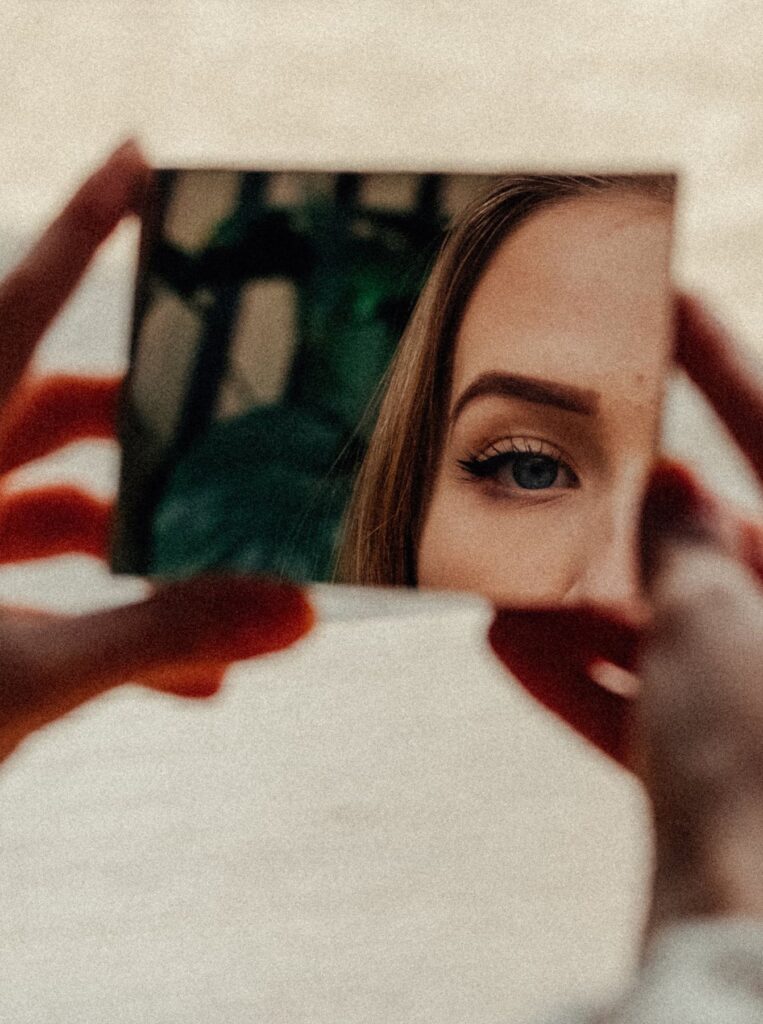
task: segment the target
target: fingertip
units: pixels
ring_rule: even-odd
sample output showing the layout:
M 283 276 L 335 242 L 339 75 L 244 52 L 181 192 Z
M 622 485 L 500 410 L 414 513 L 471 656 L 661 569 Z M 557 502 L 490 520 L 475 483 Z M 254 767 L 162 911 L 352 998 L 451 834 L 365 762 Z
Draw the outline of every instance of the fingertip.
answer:
M 115 150 L 107 162 L 118 167 L 132 179 L 132 186 L 126 205 L 128 211 L 140 216 L 144 209 L 150 185 L 152 170 L 147 158 L 136 139 L 131 137 Z
M 288 647 L 311 631 L 316 621 L 315 611 L 304 590 L 295 585 L 285 582 L 241 577 L 236 583 L 240 603 L 236 613 L 229 618 L 226 628 L 228 645 L 227 649 L 241 657 L 250 657 L 268 651 L 280 650 Z
M 84 183 L 63 212 L 64 224 L 75 225 L 85 234 L 100 240 L 108 234 L 122 216 L 140 209 L 150 175 L 150 167 L 134 139 L 129 139 L 114 150 L 110 155 Z
M 135 136 L 130 135 L 121 142 L 111 153 L 109 160 L 122 159 L 145 160 L 139 142 Z
M 147 614 L 155 614 L 173 633 L 176 641 L 187 648 L 197 660 L 235 661 L 284 649 L 301 638 L 311 630 L 315 622 L 315 612 L 303 589 L 293 584 L 265 578 L 233 575 L 229 576 L 203 576 L 175 583 L 153 581 L 159 584 L 146 609 Z
M 114 149 L 102 164 L 101 169 L 118 169 L 122 171 L 139 175 L 146 175 L 151 169 L 146 156 L 138 142 L 134 137 L 130 137 Z

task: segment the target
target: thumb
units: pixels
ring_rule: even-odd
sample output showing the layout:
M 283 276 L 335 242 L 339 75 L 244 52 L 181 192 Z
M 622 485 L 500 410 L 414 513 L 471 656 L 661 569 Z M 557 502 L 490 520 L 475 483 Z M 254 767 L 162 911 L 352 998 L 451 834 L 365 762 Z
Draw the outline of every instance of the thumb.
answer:
M 4 608 L 0 616 L 0 757 L 14 749 L 26 736 L 114 686 L 127 682 L 139 682 L 185 696 L 209 696 L 217 687 L 229 663 L 287 648 L 310 630 L 315 615 L 304 593 L 297 587 L 279 582 L 242 576 L 225 577 L 201 577 L 162 587 L 148 599 L 123 607 L 78 617 L 41 616 Z
M 183 666 L 192 667 L 212 663 L 227 663 L 286 648 L 310 630 L 315 616 L 304 593 L 296 586 L 271 580 L 242 576 L 207 576 L 162 586 L 151 597 L 135 604 L 62 621 L 55 632 L 55 641 L 41 641 L 49 649 L 50 660 L 61 676 L 107 684 L 123 682 L 145 674 Z

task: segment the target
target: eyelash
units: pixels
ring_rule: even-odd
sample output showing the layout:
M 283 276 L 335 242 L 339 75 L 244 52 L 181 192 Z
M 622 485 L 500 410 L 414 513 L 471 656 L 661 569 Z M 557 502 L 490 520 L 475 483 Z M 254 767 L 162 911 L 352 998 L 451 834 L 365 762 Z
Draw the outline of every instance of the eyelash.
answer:
M 516 490 L 524 495 L 537 491 L 544 492 L 561 489 L 552 485 L 556 483 L 556 477 L 550 487 L 523 487 L 515 481 L 513 487 L 500 483 L 498 477 L 503 469 L 518 464 L 521 456 L 542 457 L 556 463 L 558 468 L 564 469 L 571 482 L 565 485 L 565 489 L 578 487 L 580 483 L 578 476 L 563 456 L 561 451 L 549 443 L 539 438 L 512 436 L 490 443 L 478 452 L 470 453 L 467 458 L 458 460 L 458 465 L 468 473 L 471 480 L 492 487 L 497 487 L 503 494 Z M 510 446 L 502 448 L 502 444 Z

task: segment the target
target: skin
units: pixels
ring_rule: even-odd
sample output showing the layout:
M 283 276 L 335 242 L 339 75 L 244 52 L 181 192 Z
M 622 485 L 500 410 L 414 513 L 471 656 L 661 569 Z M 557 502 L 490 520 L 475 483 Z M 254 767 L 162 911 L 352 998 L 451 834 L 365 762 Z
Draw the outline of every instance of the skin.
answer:
M 635 541 L 641 500 L 653 465 L 659 434 L 659 415 L 670 340 L 668 265 L 671 224 L 671 206 L 640 194 L 617 191 L 598 197 L 574 198 L 535 213 L 500 245 L 471 295 L 457 336 L 449 407 L 450 421 L 423 530 L 418 563 L 419 585 L 481 592 L 500 606 L 585 604 L 638 623 L 645 619 Z M 575 390 L 574 401 L 587 411 L 564 409 L 516 395 L 485 393 L 465 402 L 464 396 L 483 375 L 499 373 L 537 379 Z M 460 461 L 510 452 L 514 448 L 542 453 L 541 474 L 561 460 L 553 485 L 523 489 L 506 457 L 494 476 L 478 477 L 464 469 Z M 614 689 L 628 688 L 624 677 L 610 681 Z

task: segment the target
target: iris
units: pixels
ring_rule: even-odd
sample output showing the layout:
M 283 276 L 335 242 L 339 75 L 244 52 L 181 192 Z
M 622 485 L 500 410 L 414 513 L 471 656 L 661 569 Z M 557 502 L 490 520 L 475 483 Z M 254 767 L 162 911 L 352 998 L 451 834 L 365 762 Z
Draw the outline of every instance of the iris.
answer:
M 525 489 L 541 489 L 553 486 L 557 479 L 559 471 L 559 461 L 548 456 L 526 453 L 513 453 L 510 465 L 512 476 L 517 485 Z

